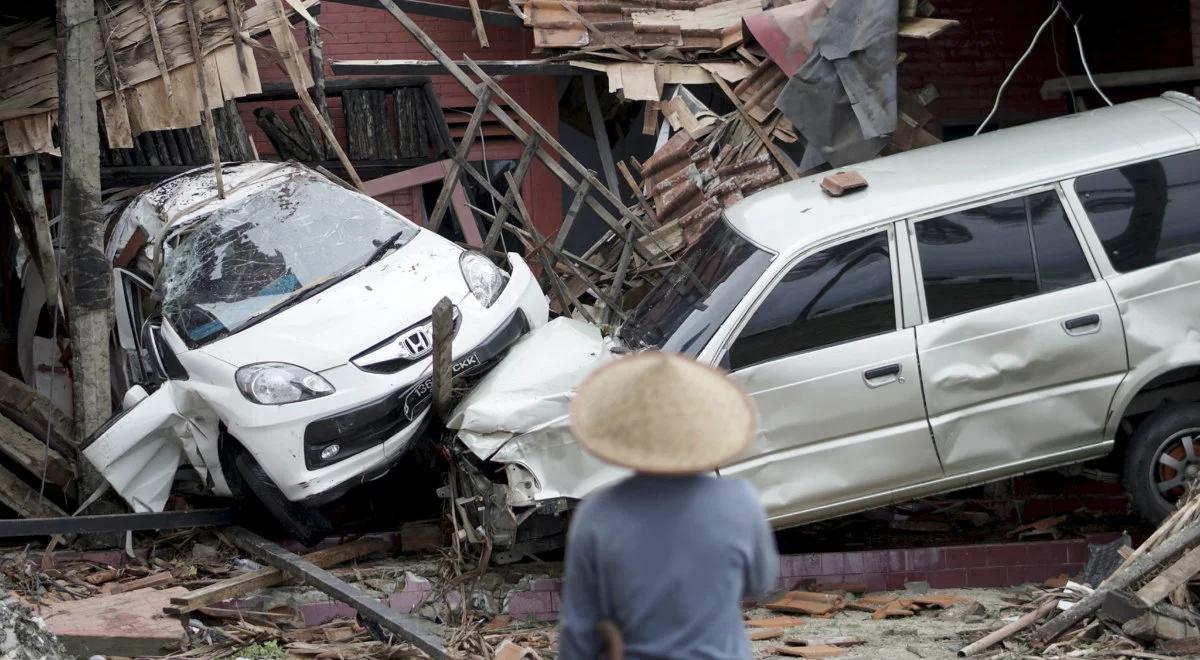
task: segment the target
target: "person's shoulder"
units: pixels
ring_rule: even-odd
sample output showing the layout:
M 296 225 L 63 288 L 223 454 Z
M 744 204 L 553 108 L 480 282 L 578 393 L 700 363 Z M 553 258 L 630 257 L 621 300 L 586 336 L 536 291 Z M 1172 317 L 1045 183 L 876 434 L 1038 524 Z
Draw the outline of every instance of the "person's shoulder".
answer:
M 622 487 L 631 477 L 624 479 L 603 487 L 587 495 L 576 508 L 572 519 L 589 518 L 611 508 L 622 492 Z

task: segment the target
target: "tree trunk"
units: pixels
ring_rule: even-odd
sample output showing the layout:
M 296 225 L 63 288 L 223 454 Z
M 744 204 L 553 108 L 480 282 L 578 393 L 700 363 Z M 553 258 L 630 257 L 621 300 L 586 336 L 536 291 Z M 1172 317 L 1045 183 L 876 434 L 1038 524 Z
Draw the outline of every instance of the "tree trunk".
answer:
M 64 267 L 70 293 L 68 311 L 72 350 L 72 369 L 74 381 L 74 432 L 78 442 L 103 424 L 111 415 L 110 369 L 107 338 L 111 328 L 112 288 L 111 272 L 103 251 L 103 218 L 100 201 L 99 138 L 97 122 L 94 51 L 97 35 L 94 0 L 60 0 L 58 22 L 59 117 L 62 155 L 62 218 L 66 257 Z M 86 461 L 80 461 L 82 496 L 93 492 L 105 481 Z

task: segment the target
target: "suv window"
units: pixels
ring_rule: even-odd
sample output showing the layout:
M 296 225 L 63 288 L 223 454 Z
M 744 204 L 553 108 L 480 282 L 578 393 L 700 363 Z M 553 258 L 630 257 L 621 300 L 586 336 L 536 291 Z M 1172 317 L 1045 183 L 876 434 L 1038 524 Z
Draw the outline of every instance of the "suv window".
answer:
M 777 283 L 736 339 L 729 352 L 729 369 L 737 369 L 777 358 L 895 330 L 896 324 L 889 242 L 885 231 L 839 244 L 806 257 L 795 266 Z
M 916 223 L 915 230 L 930 321 L 1034 295 L 1053 291 L 1092 281 L 1093 275 L 1056 192 L 1046 191 L 948 214 Z
M 1200 206 L 1200 152 L 1191 152 L 1139 163 L 1080 177 L 1075 182 L 1075 189 L 1113 267 L 1120 272 L 1126 272 L 1200 252 L 1200 218 L 1197 211 Z

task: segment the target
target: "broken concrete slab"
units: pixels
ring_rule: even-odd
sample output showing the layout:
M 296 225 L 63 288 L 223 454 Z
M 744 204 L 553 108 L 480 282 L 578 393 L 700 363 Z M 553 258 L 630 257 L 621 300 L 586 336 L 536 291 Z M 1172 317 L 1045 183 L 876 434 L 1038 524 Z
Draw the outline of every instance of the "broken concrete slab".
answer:
M 97 654 L 127 656 L 160 655 L 167 649 L 178 645 L 184 633 L 179 622 L 163 614 L 162 609 L 169 605 L 171 598 L 183 595 L 187 590 L 181 586 L 163 590 L 143 589 L 116 594 L 53 604 L 45 607 L 42 611 L 48 630 L 59 638 L 69 653 L 85 657 Z

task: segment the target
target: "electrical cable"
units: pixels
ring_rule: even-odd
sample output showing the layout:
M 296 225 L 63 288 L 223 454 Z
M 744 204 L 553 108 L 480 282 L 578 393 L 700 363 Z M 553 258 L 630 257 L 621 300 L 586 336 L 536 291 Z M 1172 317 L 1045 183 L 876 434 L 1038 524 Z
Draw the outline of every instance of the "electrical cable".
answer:
M 1052 46 L 1054 54 L 1054 59 L 1056 68 L 1067 87 L 1072 113 L 1078 112 L 1077 104 L 1074 92 L 1067 74 L 1062 67 L 1060 59 L 1055 31 L 1052 28 L 1051 33 Z
M 1063 6 L 1059 2 L 1040 26 L 1027 48 L 1005 78 L 999 88 L 993 105 L 991 110 L 983 121 L 976 130 L 973 135 L 978 135 L 994 116 L 999 106 L 1004 91 L 1015 73 L 1028 57 L 1036 45 L 1041 35 Z
M 1113 102 L 1101 91 L 1094 79 L 1091 72 L 1086 58 L 1078 25 L 1082 19 L 1082 15 L 1080 18 L 1072 23 L 1073 28 L 1079 51 L 1081 62 L 1087 77 L 1093 88 L 1108 106 L 1114 106 Z

